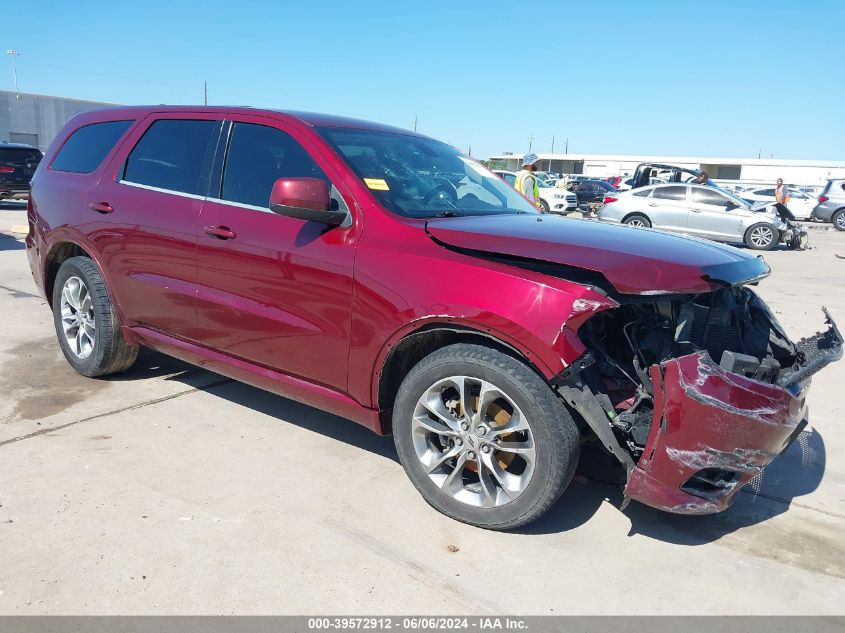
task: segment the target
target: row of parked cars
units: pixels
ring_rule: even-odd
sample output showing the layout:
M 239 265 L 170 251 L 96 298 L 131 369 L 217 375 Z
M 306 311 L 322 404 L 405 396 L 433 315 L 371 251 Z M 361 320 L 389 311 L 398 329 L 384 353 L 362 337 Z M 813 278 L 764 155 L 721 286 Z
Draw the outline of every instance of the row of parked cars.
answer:
M 645 163 L 640 165 L 632 177 L 611 177 L 604 180 L 581 175 L 568 176 L 566 189 L 554 185 L 556 175 L 538 171 L 541 200 L 544 210 L 565 214 L 578 210 L 595 210 L 600 221 L 649 228 L 653 227 L 727 243 L 743 243 L 754 250 L 769 250 L 782 243 L 792 248 L 802 248 L 806 243 L 806 231 L 792 221 L 799 220 L 832 222 L 836 229 L 845 231 L 845 180 L 830 180 L 818 198 L 796 188 L 789 188 L 789 215 L 777 210 L 774 186 L 762 186 L 740 191 L 731 191 L 710 180 L 699 184 L 701 171 L 671 165 Z M 512 172 L 496 170 L 497 174 L 513 185 L 516 175 Z

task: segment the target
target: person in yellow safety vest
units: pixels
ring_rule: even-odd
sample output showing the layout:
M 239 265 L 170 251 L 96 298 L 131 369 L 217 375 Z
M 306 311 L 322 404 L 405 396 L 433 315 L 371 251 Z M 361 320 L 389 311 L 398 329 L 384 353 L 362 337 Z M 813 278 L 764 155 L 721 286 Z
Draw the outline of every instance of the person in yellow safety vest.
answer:
M 543 208 L 539 194 L 539 188 L 537 178 L 533 173 L 536 169 L 536 165 L 539 161 L 539 157 L 535 154 L 531 153 L 524 156 L 521 163 L 521 169 L 517 174 L 514 186 L 516 190 L 536 206 L 541 209 Z

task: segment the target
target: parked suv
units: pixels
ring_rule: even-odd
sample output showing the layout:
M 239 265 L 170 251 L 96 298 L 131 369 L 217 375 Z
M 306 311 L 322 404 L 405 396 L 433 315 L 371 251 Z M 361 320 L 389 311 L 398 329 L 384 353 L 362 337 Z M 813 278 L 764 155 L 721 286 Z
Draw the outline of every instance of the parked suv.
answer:
M 444 143 L 408 131 L 332 116 L 235 108 L 120 107 L 95 110 L 73 117 L 55 139 L 33 178 L 26 243 L 33 276 L 52 309 L 59 344 L 69 364 L 86 377 L 127 370 L 143 345 L 358 422 L 380 434 L 392 434 L 400 461 L 426 502 L 453 518 L 486 528 L 509 529 L 537 519 L 557 500 L 573 476 L 583 446 L 607 452 L 618 465 L 627 497 L 670 512 L 704 514 L 727 508 L 742 487 L 791 443 L 805 424 L 805 399 L 811 374 L 842 355 L 842 340 L 831 320 L 826 332 L 793 344 L 751 286 L 770 273 L 765 261 L 737 250 L 673 235 L 541 214 L 501 179 Z
M 576 195 L 564 189 L 555 187 L 538 178 L 538 185 L 540 201 L 544 212 L 553 212 L 565 215 L 578 209 L 578 204 Z M 503 170 L 495 170 L 494 173 L 502 178 L 506 182 L 513 187 L 515 184 L 517 175 L 515 172 Z
M 845 179 L 830 179 L 827 183 L 822 192 L 818 198 L 818 204 L 814 207 L 811 218 L 822 221 L 831 222 L 836 230 L 845 231 Z
M 29 193 L 30 181 L 42 157 L 42 152 L 37 148 L 29 145 L 12 143 L 0 143 L 0 200 L 14 198 L 26 198 Z

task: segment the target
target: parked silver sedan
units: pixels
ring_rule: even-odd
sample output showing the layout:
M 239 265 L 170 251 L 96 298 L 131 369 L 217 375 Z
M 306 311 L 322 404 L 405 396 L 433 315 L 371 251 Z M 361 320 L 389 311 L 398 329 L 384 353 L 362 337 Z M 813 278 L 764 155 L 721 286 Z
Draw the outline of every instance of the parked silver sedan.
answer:
M 627 224 L 631 226 L 652 227 L 728 243 L 745 243 L 748 247 L 758 250 L 769 250 L 779 243 L 791 229 L 779 217 L 771 206 L 764 202 L 753 206 L 725 190 L 711 186 L 675 183 L 648 186 L 609 195 L 598 215 L 599 221 Z

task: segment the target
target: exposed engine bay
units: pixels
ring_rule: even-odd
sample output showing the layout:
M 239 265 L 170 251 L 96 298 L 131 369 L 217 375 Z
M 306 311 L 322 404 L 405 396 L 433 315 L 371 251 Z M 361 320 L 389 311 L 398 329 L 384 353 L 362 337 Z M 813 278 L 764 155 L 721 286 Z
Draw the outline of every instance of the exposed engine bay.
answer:
M 697 295 L 671 296 L 653 301 L 631 301 L 593 315 L 577 332 L 588 351 L 559 378 L 558 391 L 582 415 L 599 440 L 627 471 L 629 485 L 625 494 L 670 511 L 696 513 L 716 512 L 729 504 L 729 497 L 786 447 L 803 427 L 804 395 L 810 375 L 842 355 L 842 337 L 830 319 L 827 331 L 793 344 L 764 302 L 749 287 L 735 286 Z M 680 501 L 649 498 L 649 468 L 658 469 L 662 458 L 665 470 L 685 471 L 676 486 Z M 665 486 L 657 492 L 665 496 Z

